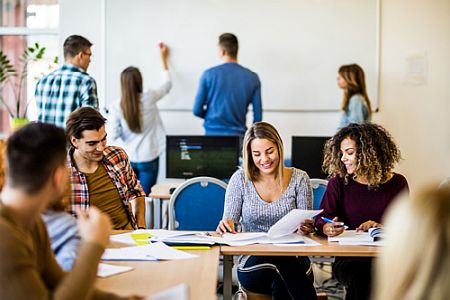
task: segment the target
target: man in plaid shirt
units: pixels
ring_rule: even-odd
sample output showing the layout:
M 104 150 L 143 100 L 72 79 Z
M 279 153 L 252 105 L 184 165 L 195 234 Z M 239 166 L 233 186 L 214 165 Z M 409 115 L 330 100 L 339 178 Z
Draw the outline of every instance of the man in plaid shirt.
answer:
M 98 101 L 96 83 L 94 79 L 86 72 L 89 66 L 92 54 L 91 49 L 92 44 L 86 38 L 76 35 L 72 35 L 67 38 L 64 43 L 64 54 L 65 62 L 61 68 L 54 71 L 41 79 L 37 84 L 35 94 L 38 112 L 38 121 L 47 123 L 51 123 L 64 128 L 68 117 L 72 111 L 79 107 L 89 106 L 98 109 Z
M 131 166 L 128 158 L 124 150 L 118 147 L 106 146 L 105 118 L 95 109 L 88 107 L 77 108 L 69 117 L 66 126 L 66 134 L 71 145 L 67 160 L 70 177 L 70 187 L 66 194 L 66 198 L 70 204 L 70 211 L 74 214 L 77 207 L 87 211 L 92 204 L 109 215 L 113 225 L 113 229 L 132 229 L 145 228 L 145 194 Z

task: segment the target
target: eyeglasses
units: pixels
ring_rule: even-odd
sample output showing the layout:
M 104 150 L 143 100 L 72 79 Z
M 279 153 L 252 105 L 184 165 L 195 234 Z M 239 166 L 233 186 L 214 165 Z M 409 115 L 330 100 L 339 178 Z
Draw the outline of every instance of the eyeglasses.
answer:
M 87 52 L 83 51 L 83 54 L 88 55 L 90 57 L 92 57 L 92 52 Z

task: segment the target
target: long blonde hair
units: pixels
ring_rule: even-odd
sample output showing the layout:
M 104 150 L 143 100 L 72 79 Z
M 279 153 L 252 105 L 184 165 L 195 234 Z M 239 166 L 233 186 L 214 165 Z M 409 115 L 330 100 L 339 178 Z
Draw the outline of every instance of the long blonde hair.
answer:
M 129 128 L 133 132 L 138 133 L 142 132 L 142 121 L 141 104 L 140 99 L 143 89 L 143 82 L 141 74 L 138 68 L 134 67 L 128 67 L 122 71 L 121 76 L 121 93 L 120 106 L 125 120 Z
M 386 245 L 380 257 L 376 263 L 375 287 L 373 300 L 422 300 L 426 299 L 439 300 L 449 299 L 450 291 L 450 191 L 443 189 L 433 189 L 425 190 L 418 197 L 410 199 L 405 196 L 397 201 L 388 211 L 385 217 Z
M 368 108 L 369 120 L 371 119 L 372 111 L 371 103 L 367 94 L 365 80 L 365 75 L 363 69 L 359 65 L 355 64 L 350 64 L 341 66 L 338 71 L 339 75 L 344 79 L 347 84 L 347 88 L 345 90 L 341 108 L 343 111 L 347 111 L 351 96 L 358 94 L 362 95 Z
M 259 176 L 259 170 L 254 163 L 252 155 L 251 144 L 254 139 L 265 139 L 270 141 L 275 144 L 278 152 L 279 160 L 275 170 L 275 179 L 277 179 L 279 183 L 280 187 L 282 187 L 282 181 L 284 165 L 284 158 L 283 143 L 281 137 L 278 132 L 274 126 L 266 122 L 256 122 L 248 129 L 246 133 L 244 138 L 243 149 L 243 167 L 247 180 L 253 181 L 257 181 Z

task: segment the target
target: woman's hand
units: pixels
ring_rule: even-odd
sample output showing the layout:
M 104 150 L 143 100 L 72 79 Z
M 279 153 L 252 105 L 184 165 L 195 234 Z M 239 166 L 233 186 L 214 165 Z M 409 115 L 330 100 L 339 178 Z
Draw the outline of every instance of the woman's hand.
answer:
M 345 226 L 343 222 L 338 222 L 338 219 L 339 218 L 335 217 L 332 223 L 326 223 L 323 227 L 323 233 L 329 237 L 332 237 L 337 236 L 341 234 L 345 231 Z
M 376 228 L 383 227 L 383 225 L 374 221 L 370 220 L 367 221 L 363 223 L 357 228 L 356 227 L 356 231 L 368 231 L 369 228 Z
M 300 225 L 299 229 L 300 231 L 303 235 L 307 235 L 314 232 L 314 223 L 313 219 L 309 218 L 311 219 L 307 219 Z
M 231 219 L 227 219 L 225 220 L 221 220 L 216 230 L 217 233 L 222 234 L 229 232 L 230 233 L 236 233 L 234 223 Z

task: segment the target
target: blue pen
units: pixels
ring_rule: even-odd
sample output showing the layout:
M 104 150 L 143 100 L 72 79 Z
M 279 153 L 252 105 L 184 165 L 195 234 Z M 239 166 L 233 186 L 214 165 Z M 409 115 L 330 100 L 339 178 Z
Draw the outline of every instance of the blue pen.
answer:
M 321 219 L 328 223 L 333 223 L 336 222 L 330 219 L 325 217 L 321 217 Z M 348 226 L 344 224 L 345 225 L 343 225 L 345 229 L 346 229 L 350 228 Z

